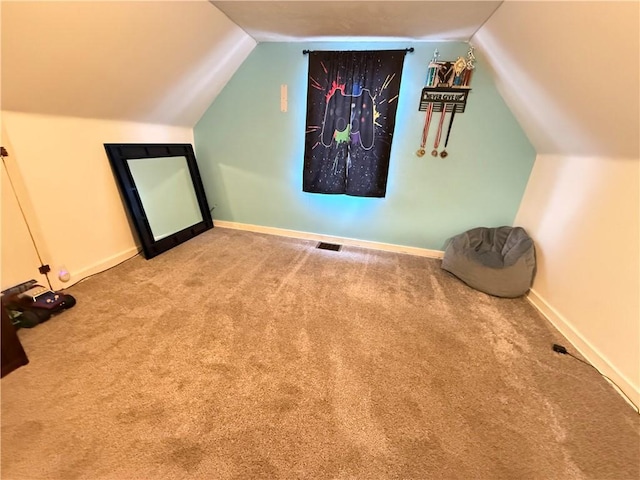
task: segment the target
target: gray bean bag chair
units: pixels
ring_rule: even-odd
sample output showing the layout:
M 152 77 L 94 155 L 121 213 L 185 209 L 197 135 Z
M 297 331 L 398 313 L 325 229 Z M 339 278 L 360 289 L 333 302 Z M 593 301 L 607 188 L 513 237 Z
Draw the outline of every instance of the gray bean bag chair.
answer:
M 530 289 L 536 269 L 536 264 L 534 243 L 522 227 L 503 227 L 493 228 L 475 228 L 450 238 L 447 242 L 441 267 L 454 275 L 473 288 L 498 297 L 517 297 L 523 295 Z

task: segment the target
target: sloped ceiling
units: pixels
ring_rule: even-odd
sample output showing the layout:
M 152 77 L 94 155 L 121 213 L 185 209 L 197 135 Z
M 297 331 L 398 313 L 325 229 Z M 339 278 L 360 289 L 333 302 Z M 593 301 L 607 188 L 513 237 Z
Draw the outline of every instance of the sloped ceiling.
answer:
M 31 2 L 2 2 L 2 109 L 22 112 L 91 118 L 129 120 L 192 127 L 257 43 L 252 38 L 208 2 L 204 1 L 175 1 Z
M 483 1 L 241 1 L 170 1 L 2 2 L 2 109 L 82 117 L 134 120 L 192 127 L 258 41 L 299 41 L 337 39 L 470 40 L 493 71 L 496 84 L 538 153 L 633 158 L 640 157 L 640 59 L 640 2 Z
M 640 2 L 569 2 L 543 1 L 527 2 L 509 1 L 504 3 L 471 40 L 491 64 L 498 88 L 539 154 L 553 154 L 613 158 L 640 158 Z
M 338 38 L 379 39 L 409 39 L 417 41 L 467 41 L 500 5 L 502 1 L 266 1 L 211 1 L 214 5 L 259 42 L 329 40 Z

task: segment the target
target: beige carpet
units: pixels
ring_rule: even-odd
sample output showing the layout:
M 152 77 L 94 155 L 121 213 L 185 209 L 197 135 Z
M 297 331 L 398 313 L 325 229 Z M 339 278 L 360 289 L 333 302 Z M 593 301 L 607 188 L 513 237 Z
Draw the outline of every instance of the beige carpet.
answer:
M 470 289 L 439 268 L 439 260 L 347 247 L 338 253 L 315 249 L 315 242 L 217 228 L 148 262 L 138 257 L 68 289 L 79 300 L 76 307 L 35 328 L 18 332 L 31 363 L 2 379 L 2 479 L 434 479 L 638 479 L 640 475 L 640 416 L 590 367 L 550 349 L 554 342 L 570 345 L 523 299 L 498 299 Z

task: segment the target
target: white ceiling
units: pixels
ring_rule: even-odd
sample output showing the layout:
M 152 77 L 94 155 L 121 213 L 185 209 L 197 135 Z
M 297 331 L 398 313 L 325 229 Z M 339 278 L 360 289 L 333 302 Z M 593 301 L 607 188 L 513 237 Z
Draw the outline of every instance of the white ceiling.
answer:
M 499 1 L 293 1 L 219 1 L 211 0 L 211 3 L 258 42 L 326 40 L 352 38 L 376 40 L 404 39 L 438 41 L 467 41 L 491 16 L 503 2 Z

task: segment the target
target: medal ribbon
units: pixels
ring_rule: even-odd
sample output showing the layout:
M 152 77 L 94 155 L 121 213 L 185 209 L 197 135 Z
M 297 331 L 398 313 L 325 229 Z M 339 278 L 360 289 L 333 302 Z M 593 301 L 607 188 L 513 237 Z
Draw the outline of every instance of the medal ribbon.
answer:
M 456 108 L 454 104 L 454 107 L 452 111 L 448 127 L 447 134 L 444 147 L 445 148 L 447 147 L 454 119 L 456 112 Z
M 437 149 L 439 145 L 442 133 L 444 121 L 444 119 L 446 115 L 446 104 L 443 104 L 442 109 L 442 111 L 439 123 L 435 141 L 434 144 L 434 149 L 438 150 Z
M 425 123 L 423 128 L 421 145 L 420 146 L 421 150 L 424 150 L 427 141 L 429 129 L 433 111 L 433 103 L 429 102 L 426 113 Z M 433 86 L 436 77 L 437 67 L 432 62 L 429 66 L 427 75 L 427 79 L 425 83 L 426 86 Z M 434 55 L 437 55 L 437 49 L 436 52 Z
M 424 149 L 426 145 L 429 129 L 432 116 L 433 108 L 433 103 L 429 103 L 426 114 L 425 123 L 423 128 L 421 145 L 421 149 Z

